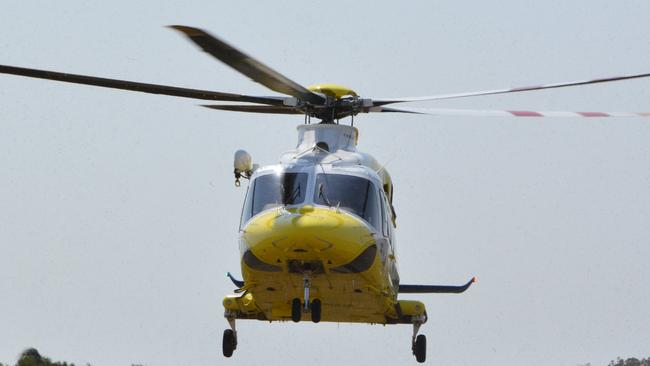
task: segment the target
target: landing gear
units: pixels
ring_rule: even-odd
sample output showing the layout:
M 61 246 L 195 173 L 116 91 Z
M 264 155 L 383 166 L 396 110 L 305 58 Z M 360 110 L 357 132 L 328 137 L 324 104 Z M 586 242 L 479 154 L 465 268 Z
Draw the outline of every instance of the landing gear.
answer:
M 302 313 L 311 313 L 311 318 L 312 322 L 317 323 L 321 321 L 321 301 L 318 299 L 310 300 L 311 278 L 311 272 L 307 270 L 304 274 L 303 283 L 304 292 L 303 293 L 304 297 L 302 302 L 297 298 L 293 298 L 291 305 L 291 317 L 294 322 L 299 322 L 302 317 Z
M 312 322 L 316 323 L 320 322 L 321 318 L 321 301 L 317 299 L 314 300 L 310 303 L 308 303 L 308 308 L 304 309 L 301 302 L 299 298 L 293 298 L 291 305 L 291 319 L 296 323 L 300 321 L 302 317 L 302 313 L 311 313 L 311 318 Z
M 297 323 L 301 320 L 302 312 L 302 308 L 300 299 L 296 298 L 295 297 L 292 301 L 292 311 L 291 316 L 293 321 Z
M 315 299 L 311 304 L 310 308 L 311 312 L 311 316 L 312 322 L 316 323 L 320 322 L 321 318 L 321 301 L 317 299 Z
M 236 344 L 234 332 L 230 329 L 225 329 L 223 335 L 222 345 L 223 355 L 226 357 L 231 357 L 236 347 Z
M 235 327 L 235 318 L 227 317 L 231 329 L 224 330 L 222 342 L 222 349 L 224 357 L 231 357 L 234 351 L 237 347 L 237 333 Z
M 422 323 L 417 321 L 413 324 L 414 328 L 413 330 L 412 345 L 412 351 L 416 358 L 417 362 L 424 363 L 426 359 L 426 336 L 422 334 L 418 335 L 417 334 Z
M 416 337 L 415 343 L 413 345 L 413 354 L 415 355 L 416 359 L 419 363 L 421 363 L 425 362 L 426 358 L 426 336 L 422 334 L 421 334 Z

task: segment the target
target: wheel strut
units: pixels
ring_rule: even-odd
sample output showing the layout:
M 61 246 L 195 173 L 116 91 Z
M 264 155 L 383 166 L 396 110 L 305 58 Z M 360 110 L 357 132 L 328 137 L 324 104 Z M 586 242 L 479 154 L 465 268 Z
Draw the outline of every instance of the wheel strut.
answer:
M 304 292 L 304 305 L 303 310 L 305 313 L 309 312 L 310 304 L 310 298 L 311 276 L 311 272 L 307 270 L 304 274 L 303 282 Z
M 422 324 L 418 322 L 414 323 L 413 322 L 413 326 L 412 345 L 412 349 L 415 353 L 415 345 L 417 334 Z
M 224 330 L 222 342 L 222 349 L 224 357 L 231 357 L 234 351 L 237 347 L 237 334 L 235 324 L 235 318 L 227 313 L 227 318 L 230 328 L 225 330 Z

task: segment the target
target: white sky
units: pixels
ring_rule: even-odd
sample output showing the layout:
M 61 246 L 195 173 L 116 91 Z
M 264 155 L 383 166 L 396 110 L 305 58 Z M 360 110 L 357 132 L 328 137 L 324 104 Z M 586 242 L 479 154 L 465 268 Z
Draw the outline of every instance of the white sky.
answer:
M 54 359 L 108 366 L 142 363 L 148 365 L 271 365 L 357 363 L 362 365 L 416 363 L 410 352 L 410 326 L 239 322 L 239 348 L 230 360 L 221 357 L 222 297 L 234 288 L 224 276 L 228 270 L 238 273 L 237 226 L 244 189 L 233 187 L 232 152 L 245 147 L 259 164 L 274 163 L 281 152 L 294 146 L 299 117 L 260 116 L 205 110 L 195 101 L 0 75 L 0 362 L 13 363 L 22 349 L 32 346 Z M 463 365 L 604 365 L 618 356 L 647 357 L 650 334 L 650 121 L 641 119 L 516 119 L 444 118 L 382 114 L 359 116 L 360 148 L 388 163 L 395 181 L 400 272 L 404 283 L 455 284 L 477 275 L 480 281 L 465 294 L 416 296 L 427 304 L 430 320 L 422 329 L 428 337 L 428 363 Z M 574 80 L 650 71 L 650 1 L 585 1 L 415 2 L 400 6 L 393 2 L 249 2 L 71 1 L 6 1 L 0 12 L 0 63 L 155 83 L 261 95 L 272 93 L 214 60 L 163 24 L 195 25 L 220 36 L 303 85 L 330 81 L 347 85 L 365 97 L 414 96 Z M 650 79 L 589 87 L 421 104 L 429 107 L 510 109 L 650 111 Z

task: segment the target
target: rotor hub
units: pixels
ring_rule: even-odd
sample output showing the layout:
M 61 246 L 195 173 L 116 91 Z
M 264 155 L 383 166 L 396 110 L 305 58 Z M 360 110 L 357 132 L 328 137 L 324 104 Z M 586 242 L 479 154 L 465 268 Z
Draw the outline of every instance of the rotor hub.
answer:
M 338 100 L 346 96 L 357 96 L 356 92 L 344 86 L 336 84 L 315 84 L 317 85 L 312 85 L 306 88 L 309 90 L 316 93 L 320 93 L 325 95 L 328 97 Z

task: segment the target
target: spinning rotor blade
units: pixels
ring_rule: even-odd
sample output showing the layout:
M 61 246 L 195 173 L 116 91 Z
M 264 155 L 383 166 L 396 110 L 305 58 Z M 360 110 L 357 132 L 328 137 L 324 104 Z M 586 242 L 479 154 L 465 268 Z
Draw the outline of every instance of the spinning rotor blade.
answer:
M 283 106 L 249 105 L 201 105 L 204 107 L 213 109 L 222 110 L 244 112 L 262 113 L 277 114 L 304 114 L 304 112 L 289 106 Z
M 205 51 L 231 67 L 255 81 L 277 92 L 292 96 L 316 105 L 323 105 L 326 99 L 319 95 L 314 93 L 241 51 L 200 29 L 181 25 L 172 25 L 170 27 L 181 32 Z
M 252 96 L 186 88 L 121 80 L 65 73 L 43 70 L 0 65 L 0 73 L 3 73 L 50 80 L 103 87 L 135 91 L 140 92 L 173 96 L 197 99 L 212 100 L 245 102 L 249 102 L 273 105 L 283 105 L 284 97 L 264 96 Z
M 539 90 L 567 87 L 617 81 L 640 78 L 649 77 L 650 73 L 637 74 L 615 77 L 578 81 L 523 87 L 519 87 L 504 89 L 500 89 L 472 92 L 448 94 L 418 97 L 396 98 L 385 98 L 373 99 L 374 106 L 378 106 L 395 103 L 422 101 L 427 101 L 449 99 L 488 95 L 512 93 Z
M 650 117 L 650 112 L 582 112 L 560 111 L 539 111 L 507 110 L 478 110 L 456 109 L 415 108 L 376 107 L 371 107 L 368 112 L 387 112 L 408 113 L 432 115 L 445 116 L 462 116 L 485 117 L 544 117 L 565 118 L 588 117 Z

